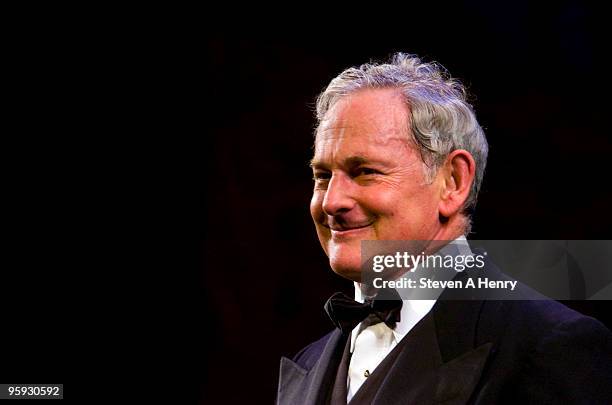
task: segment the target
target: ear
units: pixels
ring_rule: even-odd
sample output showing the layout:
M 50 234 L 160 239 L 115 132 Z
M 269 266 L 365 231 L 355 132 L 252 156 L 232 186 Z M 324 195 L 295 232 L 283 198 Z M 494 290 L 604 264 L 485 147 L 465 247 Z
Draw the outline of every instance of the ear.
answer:
M 446 218 L 450 218 L 460 212 L 468 198 L 475 175 L 475 161 L 471 154 L 465 150 L 455 150 L 448 155 L 440 171 L 442 176 L 441 183 L 442 185 L 439 206 L 439 211 L 440 215 Z

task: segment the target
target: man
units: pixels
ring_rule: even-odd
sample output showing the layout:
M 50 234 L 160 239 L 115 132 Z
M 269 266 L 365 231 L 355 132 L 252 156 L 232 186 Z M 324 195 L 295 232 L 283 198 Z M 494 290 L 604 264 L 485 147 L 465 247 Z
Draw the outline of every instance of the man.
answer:
M 356 283 L 356 302 L 335 295 L 325 306 L 337 329 L 303 349 L 291 360 L 282 358 L 277 401 L 281 404 L 515 403 L 612 403 L 611 390 L 612 339 L 609 331 L 596 320 L 581 315 L 553 301 L 446 300 L 396 301 L 393 308 L 370 310 L 383 301 L 361 296 L 361 242 L 365 240 L 452 241 L 469 250 L 466 238 L 484 172 L 488 150 L 487 141 L 461 84 L 448 76 L 438 65 L 423 63 L 418 57 L 398 53 L 388 64 L 369 64 L 345 70 L 329 84 L 317 100 L 317 126 L 312 164 L 315 185 L 310 209 L 318 236 L 334 272 Z M 486 271 L 500 279 L 505 278 L 489 262 Z M 341 318 L 356 311 L 362 315 L 357 319 Z

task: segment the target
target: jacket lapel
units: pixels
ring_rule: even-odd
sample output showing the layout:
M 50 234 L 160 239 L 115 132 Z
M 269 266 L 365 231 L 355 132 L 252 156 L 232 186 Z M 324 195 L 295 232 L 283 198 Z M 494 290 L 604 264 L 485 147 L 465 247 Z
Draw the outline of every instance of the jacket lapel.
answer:
M 493 343 L 485 343 L 474 348 L 478 314 L 483 301 L 438 301 L 433 310 L 422 319 L 404 339 L 407 339 L 403 349 L 384 380 L 373 403 L 378 404 L 403 404 L 408 403 L 431 404 L 464 404 L 468 402 L 479 380 Z
M 281 358 L 279 385 L 277 396 L 277 404 L 293 404 L 314 405 L 323 403 L 331 384 L 333 384 L 336 370 L 341 358 L 347 337 L 342 335 L 339 329 L 336 329 L 330 337 L 323 350 L 319 359 L 310 370 L 306 370 L 291 360 L 285 357 Z
M 437 377 L 435 399 L 435 403 L 454 404 L 466 404 L 470 398 L 479 380 L 487 358 L 491 349 L 492 343 L 486 343 L 471 351 L 441 366 L 437 372 Z
M 404 337 L 401 343 L 403 347 L 396 360 L 387 373 L 372 404 L 396 404 L 415 403 L 424 404 L 431 403 L 436 391 L 436 370 L 443 364 L 437 342 L 433 318 L 430 312 Z

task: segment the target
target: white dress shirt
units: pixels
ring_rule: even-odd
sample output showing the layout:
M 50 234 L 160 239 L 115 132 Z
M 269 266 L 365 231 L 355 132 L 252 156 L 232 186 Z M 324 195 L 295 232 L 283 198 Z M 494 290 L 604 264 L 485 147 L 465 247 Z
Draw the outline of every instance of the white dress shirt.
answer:
M 352 354 L 348 370 L 347 387 L 347 402 L 351 399 L 367 378 L 382 361 L 426 314 L 430 312 L 437 300 L 438 299 L 422 300 L 404 300 L 400 313 L 400 320 L 392 330 L 383 322 L 362 329 L 362 323 L 356 326 L 351 333 L 350 350 Z M 465 236 L 461 236 L 455 240 L 454 245 L 459 247 L 459 252 L 464 255 L 472 254 Z M 359 284 L 355 282 L 355 301 L 364 302 Z M 438 297 L 442 291 L 438 291 Z

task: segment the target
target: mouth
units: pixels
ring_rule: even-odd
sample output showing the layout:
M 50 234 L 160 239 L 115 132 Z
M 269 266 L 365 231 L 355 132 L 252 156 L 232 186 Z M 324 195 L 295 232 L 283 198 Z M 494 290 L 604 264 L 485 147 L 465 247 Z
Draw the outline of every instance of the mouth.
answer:
M 348 236 L 359 233 L 372 225 L 373 222 L 367 222 L 369 223 L 355 224 L 341 224 L 335 223 L 331 225 L 323 225 L 330 230 L 334 238 Z

